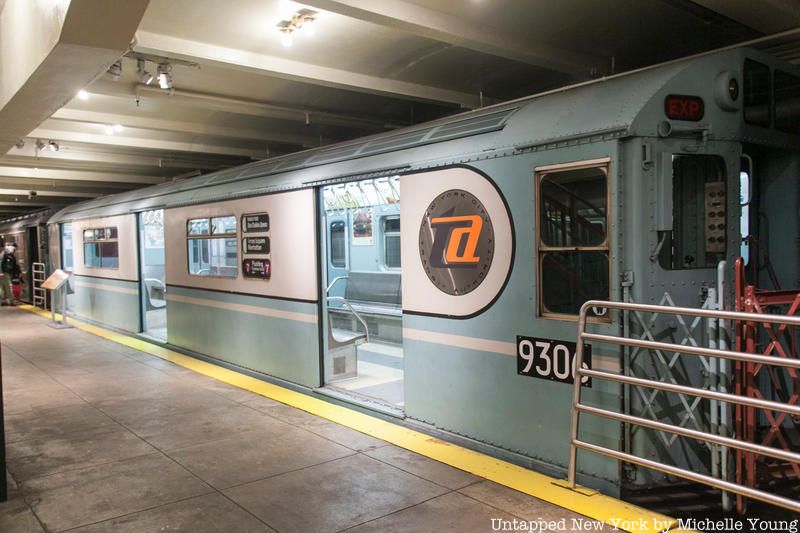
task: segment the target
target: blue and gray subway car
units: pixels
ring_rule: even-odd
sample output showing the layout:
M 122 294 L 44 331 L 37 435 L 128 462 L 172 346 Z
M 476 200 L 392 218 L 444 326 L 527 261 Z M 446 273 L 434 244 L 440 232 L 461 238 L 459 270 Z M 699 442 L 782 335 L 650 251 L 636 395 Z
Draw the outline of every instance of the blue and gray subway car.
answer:
M 751 50 L 730 50 L 555 91 L 392 132 L 69 206 L 49 220 L 51 254 L 73 273 L 68 304 L 74 316 L 156 339 L 182 350 L 298 387 L 387 413 L 551 472 L 562 473 L 568 459 L 572 364 L 578 310 L 587 299 L 664 302 L 699 308 L 703 290 L 717 285 L 718 264 L 743 256 L 758 262 L 742 236 L 752 236 L 769 247 L 777 277 L 787 286 L 799 283 L 800 69 Z M 581 430 L 600 445 L 692 464 L 695 458 L 664 446 L 644 431 L 630 444 L 618 422 L 587 419 Z M 590 455 L 580 460 L 581 481 L 617 495 L 630 483 L 655 483 L 660 479 L 626 475 L 616 461 Z M 586 389 L 585 400 L 613 410 L 624 404 L 623 390 L 614 383 L 595 383 Z M 626 372 L 620 351 L 598 347 L 591 356 L 593 368 Z M 589 326 L 595 331 L 622 334 L 622 317 L 598 309 Z M 532 346 L 538 350 L 535 368 L 531 371 Z

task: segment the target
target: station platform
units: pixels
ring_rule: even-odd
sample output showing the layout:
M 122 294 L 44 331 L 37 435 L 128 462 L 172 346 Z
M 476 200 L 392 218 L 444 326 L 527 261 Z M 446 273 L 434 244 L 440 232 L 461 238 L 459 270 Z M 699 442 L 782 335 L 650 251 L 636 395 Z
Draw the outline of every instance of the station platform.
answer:
M 551 478 L 439 440 L 404 427 L 173 352 L 162 347 L 85 324 L 62 330 L 50 328 L 45 318 L 21 308 L 4 308 L 0 310 L 9 501 L 0 504 L 0 532 L 54 531 L 190 532 L 480 532 L 517 530 L 546 522 L 539 531 L 616 531 L 615 527 L 638 531 L 664 531 L 674 524 L 669 519 L 588 490 L 572 491 Z

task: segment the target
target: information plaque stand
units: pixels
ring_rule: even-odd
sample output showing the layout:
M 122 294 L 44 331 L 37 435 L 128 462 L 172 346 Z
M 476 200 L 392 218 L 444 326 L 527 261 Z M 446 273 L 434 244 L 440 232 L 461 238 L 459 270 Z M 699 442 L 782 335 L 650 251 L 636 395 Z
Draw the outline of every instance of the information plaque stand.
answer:
M 70 277 L 70 273 L 58 269 L 46 279 L 42 285 L 42 288 L 50 291 L 50 297 L 52 321 L 48 326 L 58 329 L 73 327 L 67 323 L 67 298 L 67 281 Z M 61 292 L 61 311 L 62 321 L 57 321 L 55 315 L 56 290 Z

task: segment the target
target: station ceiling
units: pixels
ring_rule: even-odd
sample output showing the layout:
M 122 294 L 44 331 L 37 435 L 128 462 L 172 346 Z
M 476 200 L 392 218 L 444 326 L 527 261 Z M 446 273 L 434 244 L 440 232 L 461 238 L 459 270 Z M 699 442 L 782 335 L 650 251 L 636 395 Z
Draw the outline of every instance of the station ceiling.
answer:
M 725 46 L 778 34 L 755 45 L 800 64 L 800 0 L 457 0 L 308 0 L 301 4 L 285 0 L 136 0 L 141 6 L 127 50 L 121 49 L 84 83 L 85 94 L 64 99 L 22 130 L 17 142 L 0 145 L 0 221 L 37 210 L 171 180 L 397 128 L 557 87 L 626 71 Z M 157 76 L 160 64 L 171 74 L 171 88 L 161 89 L 157 78 L 147 85 L 145 72 Z M 108 31 L 108 27 L 90 16 L 81 33 Z M 19 51 L 0 46 L 0 64 Z M 69 11 L 90 0 L 60 0 Z M 0 16 L 6 15 L 13 0 L 0 0 Z M 118 76 L 105 71 L 113 62 L 121 60 Z

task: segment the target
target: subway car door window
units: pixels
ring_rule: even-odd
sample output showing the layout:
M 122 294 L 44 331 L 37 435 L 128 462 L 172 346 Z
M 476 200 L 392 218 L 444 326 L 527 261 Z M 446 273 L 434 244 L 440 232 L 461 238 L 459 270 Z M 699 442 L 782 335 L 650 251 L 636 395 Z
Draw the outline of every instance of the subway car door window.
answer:
M 575 167 L 542 171 L 537 173 L 538 190 L 539 310 L 542 316 L 577 316 L 582 304 L 589 299 L 609 299 L 608 194 L 607 163 L 600 166 Z

